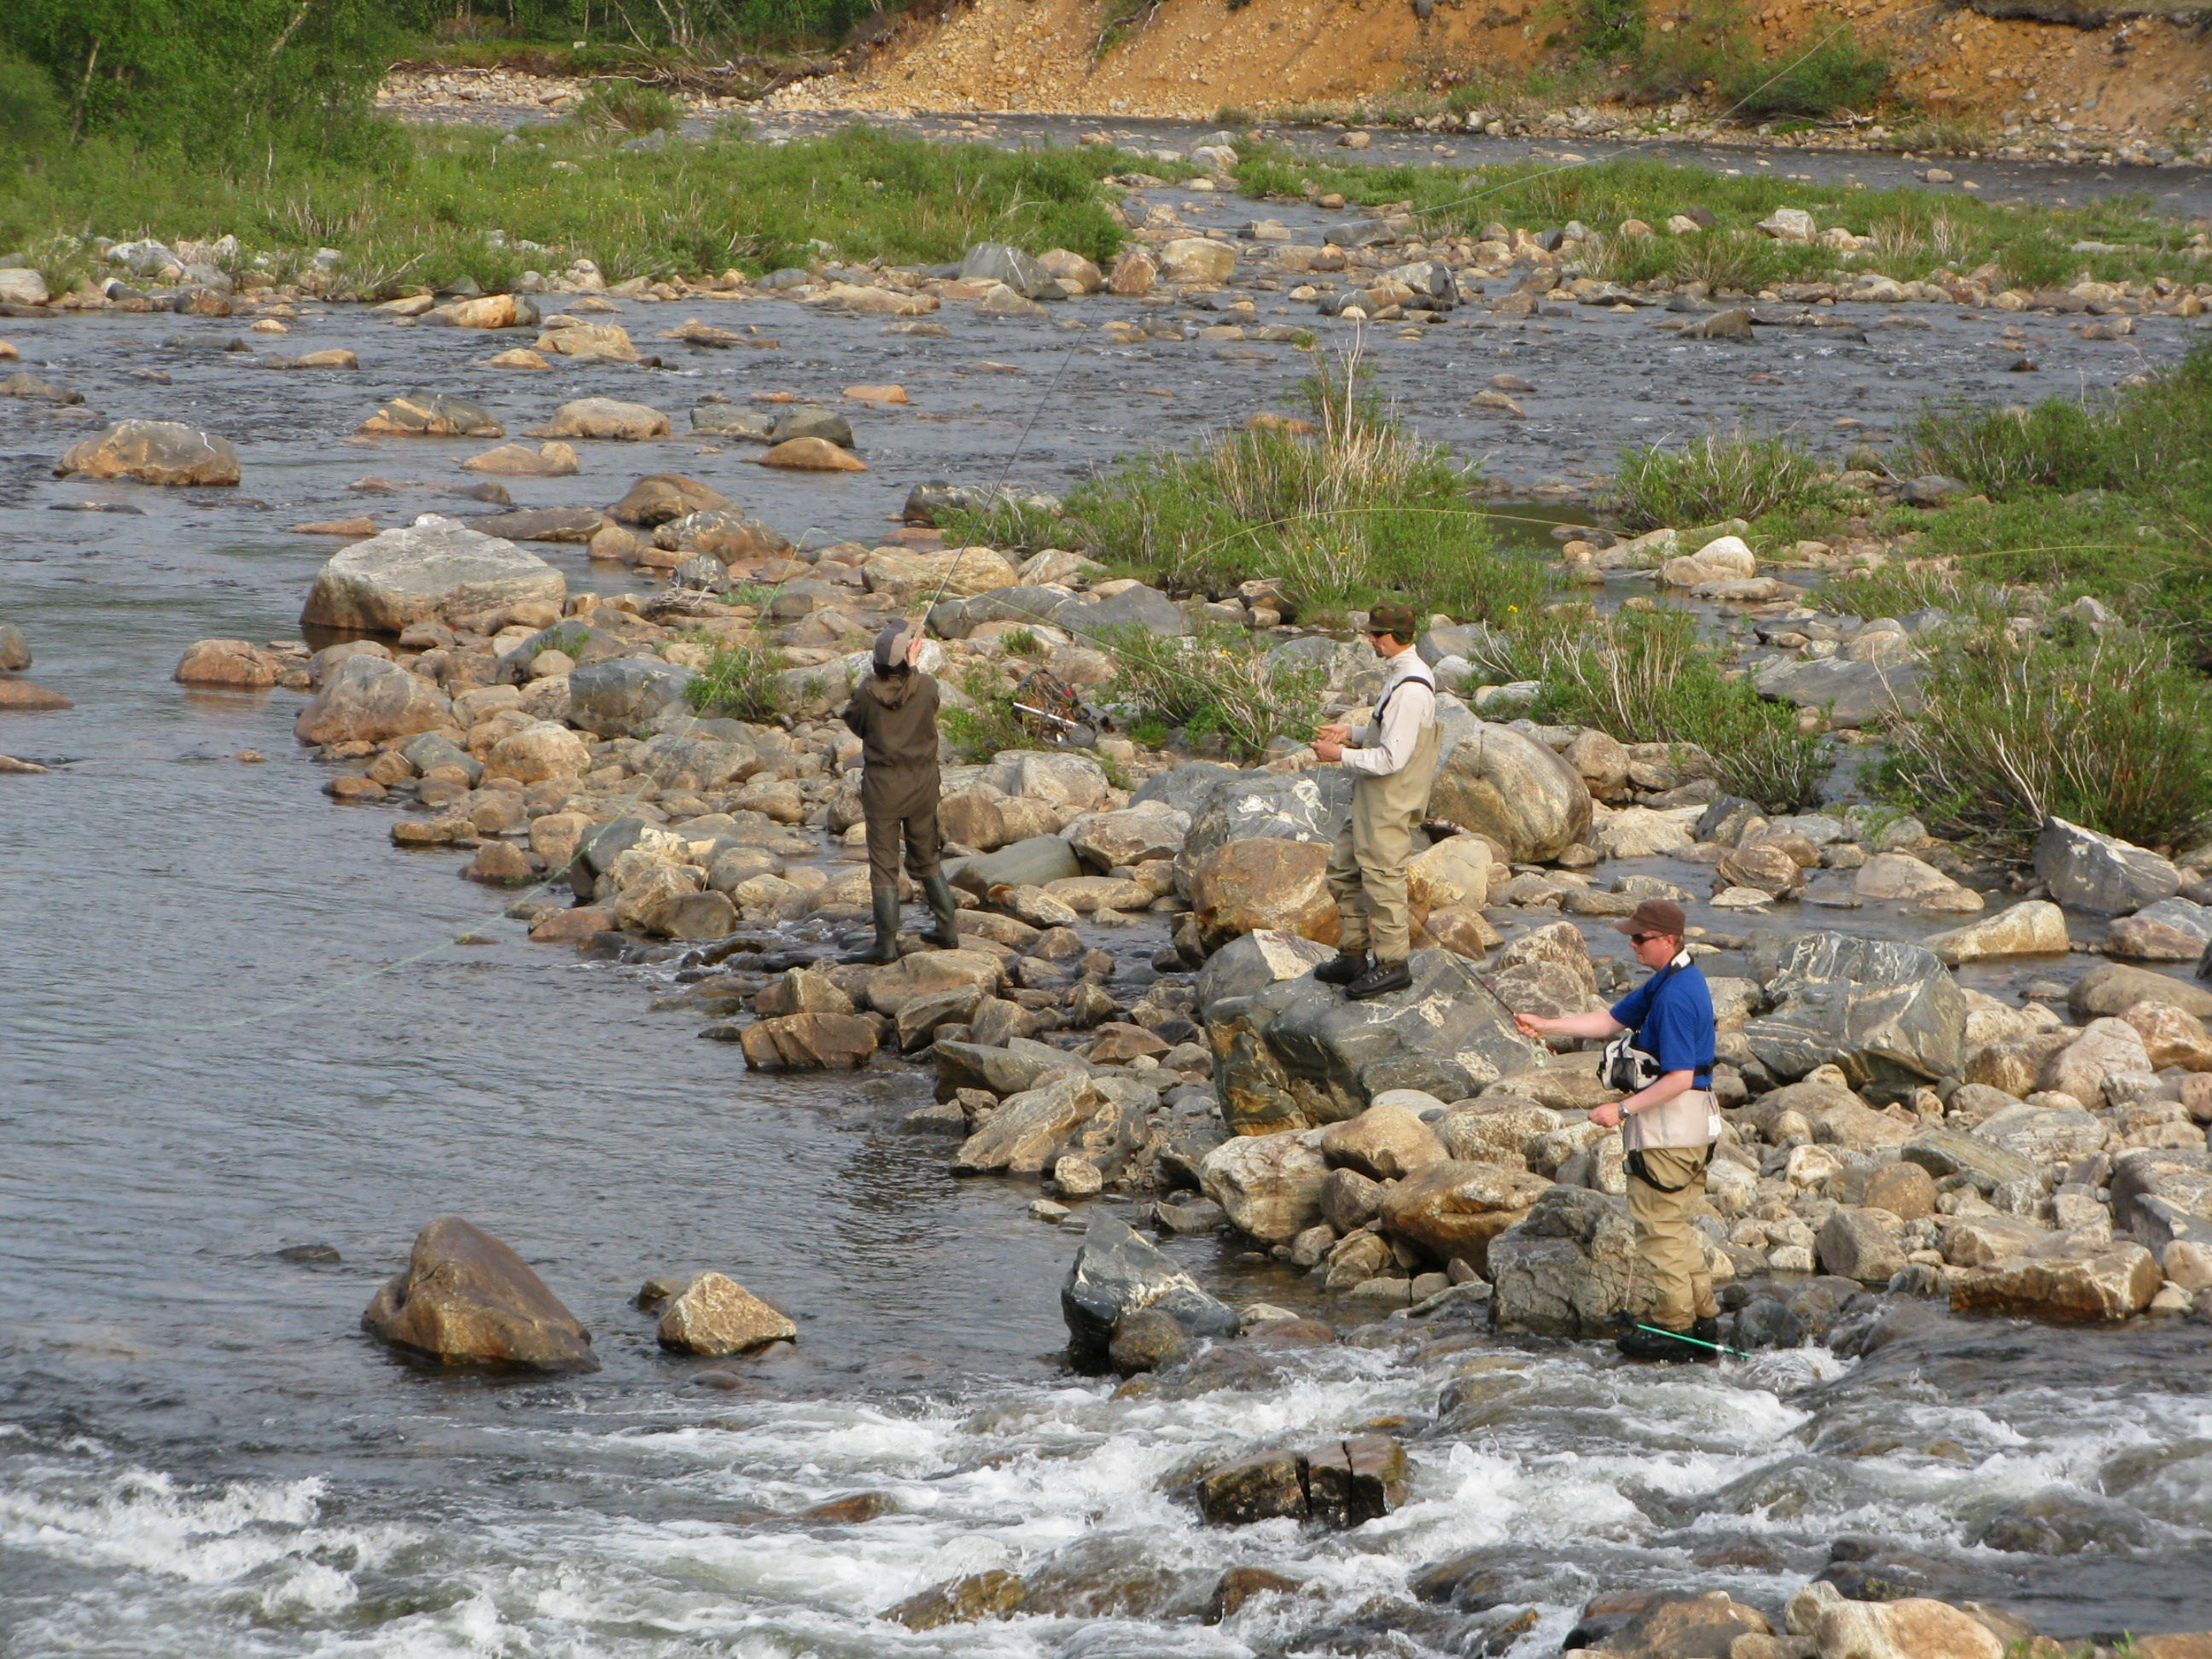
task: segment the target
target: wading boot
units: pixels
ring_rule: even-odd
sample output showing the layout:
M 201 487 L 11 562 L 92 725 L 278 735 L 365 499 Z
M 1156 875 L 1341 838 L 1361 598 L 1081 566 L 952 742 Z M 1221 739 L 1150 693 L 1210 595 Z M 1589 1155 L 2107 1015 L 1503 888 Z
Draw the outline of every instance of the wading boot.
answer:
M 1368 957 L 1364 952 L 1340 953 L 1337 957 L 1313 969 L 1313 977 L 1320 983 L 1341 986 L 1349 985 L 1362 976 L 1368 969 Z
M 957 898 L 942 872 L 929 876 L 923 884 L 925 896 L 936 921 L 936 927 L 926 937 L 927 941 L 945 949 L 952 950 L 961 948 L 957 926 Z
M 1717 1322 L 1710 1321 L 1698 1322 L 1679 1332 L 1654 1326 L 1638 1325 L 1619 1336 L 1615 1346 L 1626 1358 L 1669 1363 L 1695 1363 L 1718 1358 L 1714 1348 L 1700 1345 L 1718 1342 Z M 1711 1334 L 1699 1325 L 1711 1326 Z
M 1349 1000 L 1364 1000 L 1408 988 L 1412 982 L 1408 963 L 1405 961 L 1387 963 L 1376 959 L 1366 972 L 1346 986 L 1346 995 Z
M 845 957 L 846 963 L 860 964 L 890 965 L 901 959 L 897 941 L 901 915 L 900 902 L 896 890 L 878 890 L 872 896 L 875 938 L 872 948 Z

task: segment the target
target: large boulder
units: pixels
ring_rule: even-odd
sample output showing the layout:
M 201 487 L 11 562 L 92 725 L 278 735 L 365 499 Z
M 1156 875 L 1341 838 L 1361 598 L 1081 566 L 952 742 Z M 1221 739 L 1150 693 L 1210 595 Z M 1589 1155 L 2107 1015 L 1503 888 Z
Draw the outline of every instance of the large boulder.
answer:
M 1059 301 L 1066 295 L 1035 258 L 1018 247 L 1005 243 L 986 242 L 970 246 L 964 254 L 957 272 L 960 280 L 1000 283 L 1024 298 L 1035 301 Z
M 1194 781 L 1191 828 L 1177 860 L 1178 881 L 1188 895 L 1190 878 L 1210 853 L 1233 841 L 1263 838 L 1330 845 L 1349 805 L 1351 779 L 1340 769 L 1286 775 L 1264 772 L 1232 772 Z
M 983 895 L 998 887 L 1041 887 L 1049 882 L 1079 878 L 1084 872 L 1072 845 L 1060 835 L 1037 835 L 1002 846 L 996 850 L 969 858 L 948 869 L 948 879 L 974 893 Z
M 1291 1131 L 1272 1134 L 1236 1136 L 1207 1153 L 1200 1170 L 1202 1188 L 1240 1231 L 1265 1244 L 1286 1243 L 1321 1219 L 1321 1193 L 1329 1169 L 1309 1132 Z
M 653 546 L 663 550 L 704 554 L 729 566 L 745 561 L 785 557 L 793 550 L 787 537 L 736 507 L 704 508 L 664 522 L 653 530 Z
M 2139 847 L 2054 817 L 2045 819 L 2034 848 L 2034 869 L 2055 901 L 2070 908 L 2110 915 L 2125 915 L 2177 894 L 2181 884 L 2179 870 L 2168 860 Z
M 1376 1095 L 1395 1088 L 1419 1088 L 1448 1102 L 1469 1097 L 1507 1071 L 1528 1065 L 1531 1047 L 1512 1030 L 1493 1002 L 1470 982 L 1462 959 L 1440 950 L 1417 950 L 1408 960 L 1414 983 L 1405 993 L 1357 1003 L 1307 975 L 1281 981 L 1251 994 L 1240 1008 L 1208 1027 L 1215 1059 L 1213 1079 L 1226 1122 L 1247 1133 L 1259 1127 L 1303 1127 L 1355 1117 Z
M 1963 1060 L 1966 999 L 1938 957 L 1919 946 L 1822 932 L 1802 934 L 1774 948 L 1763 944 L 1753 964 L 1775 1006 L 1771 1012 L 1747 1021 L 1742 1030 L 1752 1052 L 1777 1078 L 1793 1081 L 1824 1064 L 1838 1065 L 1854 1087 L 1911 1085 L 1959 1073 Z
M 1395 1181 L 1445 1160 L 1448 1154 L 1436 1133 L 1413 1107 L 1383 1098 L 1355 1118 L 1332 1124 L 1322 1132 L 1321 1146 L 1325 1160 L 1334 1168 L 1348 1168 L 1376 1181 Z M 1409 1093 L 1406 1098 L 1415 1103 L 1432 1098 Z
M 2103 948 L 2109 956 L 2154 961 L 2196 962 L 2212 944 L 2212 908 L 2179 896 L 2157 901 L 2112 923 Z
M 1831 725 L 1840 730 L 1867 726 L 1885 716 L 1917 712 L 1922 704 L 1917 684 L 1926 671 L 1914 661 L 1889 664 L 1841 658 L 1802 659 L 1779 656 L 1758 667 L 1753 673 L 1753 686 L 1762 696 L 1790 702 L 1797 707 L 1823 710 Z
M 2178 1239 L 2212 1247 L 2212 1155 L 2205 1151 L 2161 1147 L 2127 1149 L 2116 1157 L 2110 1187 L 2113 1228 L 2159 1252 Z
M 1789 1629 L 1809 1639 L 1822 1659 L 2003 1659 L 2008 1645 L 1986 1623 L 1965 1611 L 1927 1597 L 1906 1597 L 1884 1601 L 1845 1600 L 1832 1583 L 1816 1580 L 1790 1601 Z M 1777 1643 L 1774 1651 L 1789 1650 Z
M 2124 1019 L 2105 1016 L 2091 1021 L 2074 1040 L 2049 1056 L 2040 1081 L 2044 1089 L 2068 1095 L 2082 1103 L 2101 1103 L 2106 1080 L 2115 1074 L 2140 1074 L 2152 1070 L 2148 1053 L 2140 1031 Z
M 608 515 L 621 523 L 651 529 L 690 514 L 732 507 L 729 499 L 712 486 L 681 474 L 653 474 L 637 478 L 621 500 L 606 508 Z
M 525 1261 L 508 1246 L 457 1215 L 436 1217 L 417 1235 L 407 1268 L 381 1286 L 362 1316 L 362 1328 L 396 1347 L 447 1364 L 508 1366 L 547 1371 L 591 1371 L 599 1369 L 587 1332 Z
M 592 769 L 592 758 L 585 741 L 566 726 L 555 721 L 539 721 L 497 740 L 485 758 L 485 771 L 491 775 L 514 778 L 526 784 L 558 777 L 575 777 Z
M 163 486 L 235 486 L 240 478 L 238 454 L 229 441 L 179 422 L 125 419 L 96 437 L 86 438 L 67 450 L 55 465 L 56 476 L 103 479 L 128 477 Z
M 2146 1308 L 2163 1281 L 2157 1261 L 2143 1245 L 2130 1242 L 2080 1242 L 2069 1234 L 2054 1234 L 2047 1243 L 2015 1259 L 1991 1267 L 1953 1271 L 1948 1279 L 1951 1307 L 1958 1312 L 1988 1311 L 2067 1322 L 2108 1322 L 2125 1319 Z
M 1487 1274 L 1491 1243 L 1508 1228 L 1522 1220 L 1553 1183 L 1546 1177 L 1492 1163 L 1441 1161 L 1413 1171 L 1384 1192 L 1380 1214 L 1384 1228 L 1441 1266 L 1460 1259 L 1480 1273 Z
M 1120 1220 L 1103 1210 L 1094 1213 L 1061 1290 L 1061 1310 L 1070 1334 L 1069 1353 L 1075 1365 L 1088 1371 L 1104 1368 L 1115 1326 L 1130 1315 L 1148 1309 L 1165 1313 L 1193 1337 L 1224 1337 L 1236 1334 L 1240 1321 L 1233 1311 L 1200 1289 L 1188 1273 Z
M 1592 820 L 1592 801 L 1582 777 L 1568 763 L 1541 743 L 1507 726 L 1476 721 L 1474 730 L 1450 748 L 1440 763 L 1430 797 L 1429 815 L 1498 841 L 1514 862 L 1547 862 L 1589 836 Z
M 1493 860 L 1488 842 L 1475 836 L 1448 836 L 1409 860 L 1407 871 L 1409 907 L 1415 921 L 1425 921 L 1432 911 L 1456 907 L 1480 908 L 1487 902 L 1489 876 Z
M 1638 1291 L 1634 1227 L 1623 1200 L 1583 1187 L 1554 1184 L 1537 1197 L 1527 1217 L 1490 1240 L 1487 1265 L 1493 1287 L 1493 1317 L 1498 1328 L 1569 1337 L 1601 1336 L 1614 1332 L 1634 1305 Z
M 1101 872 L 1176 856 L 1188 833 L 1191 821 L 1188 813 L 1154 803 L 1127 809 L 1086 813 L 1069 822 L 1061 832 L 1080 859 L 1091 868 Z
M 186 648 L 173 675 L 179 684 L 246 690 L 262 690 L 275 684 L 284 665 L 275 653 L 242 639 L 202 639 Z
M 1338 939 L 1339 908 L 1325 881 L 1329 849 L 1317 843 L 1261 837 L 1231 842 L 1209 853 L 1193 872 L 1190 887 L 1192 914 L 1205 947 L 1213 951 L 1233 939 L 1259 930 L 1283 931 L 1333 945 Z
M 432 683 L 383 658 L 360 654 L 345 659 L 296 717 L 294 732 L 302 743 L 325 744 L 359 741 L 376 742 L 429 731 L 452 722 L 451 704 Z
M 693 671 L 653 658 L 623 657 L 578 666 L 568 675 L 570 700 L 568 719 L 574 726 L 603 738 L 629 735 L 668 710 L 683 707 Z
M 527 601 L 561 606 L 568 592 L 562 574 L 533 553 L 436 514 L 423 514 L 410 524 L 356 543 L 334 555 L 319 574 L 301 617 L 302 626 L 392 633 L 424 621 L 455 622 Z

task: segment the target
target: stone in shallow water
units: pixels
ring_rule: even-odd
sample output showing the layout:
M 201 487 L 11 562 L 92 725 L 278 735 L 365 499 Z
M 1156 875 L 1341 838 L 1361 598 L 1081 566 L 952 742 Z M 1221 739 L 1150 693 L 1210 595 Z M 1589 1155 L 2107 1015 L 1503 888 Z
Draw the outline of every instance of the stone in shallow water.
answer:
M 407 1268 L 381 1286 L 362 1317 L 362 1328 L 393 1346 L 448 1364 L 485 1364 L 553 1371 L 599 1370 L 588 1334 L 513 1249 L 456 1215 L 437 1217 L 417 1235 Z

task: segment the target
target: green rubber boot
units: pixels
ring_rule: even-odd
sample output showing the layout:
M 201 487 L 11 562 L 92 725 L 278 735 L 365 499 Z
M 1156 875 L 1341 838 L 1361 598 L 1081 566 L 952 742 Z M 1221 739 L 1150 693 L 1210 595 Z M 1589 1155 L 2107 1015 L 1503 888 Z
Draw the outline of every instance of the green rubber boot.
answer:
M 936 927 L 924 937 L 944 950 L 960 948 L 957 898 L 945 877 L 940 872 L 928 877 L 923 884 L 925 896 L 936 921 Z
M 896 890 L 882 890 L 872 894 L 875 939 L 872 948 L 846 957 L 847 963 L 889 966 L 901 959 L 897 942 L 901 917 L 901 906 Z

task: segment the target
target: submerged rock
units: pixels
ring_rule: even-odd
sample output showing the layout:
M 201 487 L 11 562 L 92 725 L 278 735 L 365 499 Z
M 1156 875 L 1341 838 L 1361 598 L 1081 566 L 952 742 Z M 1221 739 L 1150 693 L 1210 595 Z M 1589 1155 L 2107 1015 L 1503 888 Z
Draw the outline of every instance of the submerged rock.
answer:
M 702 1355 L 721 1355 L 744 1352 L 775 1342 L 796 1340 L 797 1328 L 788 1317 L 726 1275 L 711 1271 L 700 1275 L 663 1304 L 657 1334 L 661 1346 Z
M 227 441 L 179 422 L 128 419 L 69 448 L 55 465 L 55 476 L 99 478 L 132 478 L 162 486 L 234 486 L 240 481 L 240 462 L 234 447 Z
M 508 1365 L 550 1371 L 598 1370 L 588 1333 L 513 1249 L 456 1215 L 434 1218 L 416 1239 L 408 1268 L 380 1287 L 362 1317 L 362 1328 L 392 1346 L 449 1364 Z

